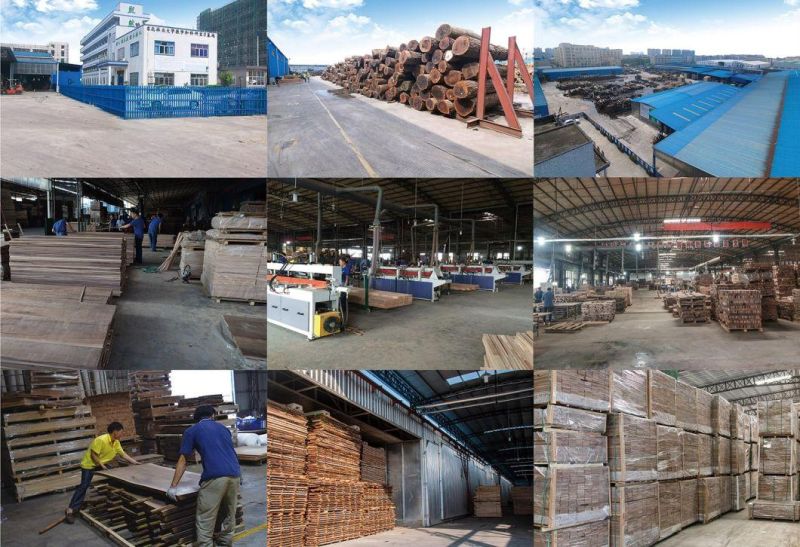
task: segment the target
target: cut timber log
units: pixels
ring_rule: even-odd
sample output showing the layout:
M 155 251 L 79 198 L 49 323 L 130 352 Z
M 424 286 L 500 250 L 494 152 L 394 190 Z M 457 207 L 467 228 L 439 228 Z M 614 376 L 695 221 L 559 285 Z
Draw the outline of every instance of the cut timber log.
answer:
M 445 59 L 449 61 L 453 59 L 460 60 L 475 60 L 480 57 L 481 43 L 481 39 L 469 36 L 459 36 L 454 42 L 451 50 L 445 55 Z M 494 61 L 503 61 L 508 59 L 508 50 L 500 46 L 489 44 L 489 51 Z

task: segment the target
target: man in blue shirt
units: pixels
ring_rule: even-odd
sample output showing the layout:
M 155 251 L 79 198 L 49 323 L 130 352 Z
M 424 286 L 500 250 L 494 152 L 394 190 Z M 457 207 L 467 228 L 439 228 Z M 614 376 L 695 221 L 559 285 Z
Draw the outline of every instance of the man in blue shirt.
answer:
M 142 248 L 145 226 L 144 218 L 143 220 L 137 211 L 132 212 L 133 219 L 129 223 L 122 226 L 122 229 L 132 228 L 134 234 L 135 246 L 135 258 L 134 263 L 138 264 L 142 264 Z
M 148 235 L 149 235 L 151 251 L 155 252 L 157 250 L 156 246 L 158 233 L 160 233 L 160 227 L 162 219 L 162 214 L 157 212 L 151 219 L 148 226 Z
M 75 230 L 70 227 L 66 219 L 67 218 L 62 218 L 55 222 L 52 227 L 52 231 L 57 237 L 61 237 L 65 236 L 70 232 L 75 232 Z
M 183 434 L 179 458 L 167 496 L 177 502 L 177 487 L 187 467 L 186 458 L 197 451 L 202 459 L 202 472 L 196 506 L 196 534 L 198 547 L 232 546 L 240 481 L 240 467 L 233 445 L 231 433 L 227 428 L 213 419 L 215 413 L 214 406 L 202 405 L 195 410 L 194 419 L 197 423 L 186 430 Z M 222 521 L 220 535 L 215 544 L 213 535 L 218 513 L 222 514 Z
M 548 287 L 547 291 L 543 294 L 543 302 L 544 312 L 551 314 L 554 310 L 554 293 L 552 287 Z M 548 319 L 552 319 L 552 315 L 550 315 Z

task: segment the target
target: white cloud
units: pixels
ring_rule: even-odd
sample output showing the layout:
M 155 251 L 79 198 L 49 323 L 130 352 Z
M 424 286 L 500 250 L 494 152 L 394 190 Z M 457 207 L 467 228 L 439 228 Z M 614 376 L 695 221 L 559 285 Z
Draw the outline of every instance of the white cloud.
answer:
M 94 0 L 35 0 L 35 7 L 37 11 L 45 13 L 60 11 L 65 12 L 77 12 L 97 9 L 99 4 Z
M 365 25 L 371 22 L 371 18 L 364 16 L 360 16 L 350 13 L 345 16 L 338 16 L 331 20 L 330 21 L 328 26 L 333 29 L 340 30 L 346 30 L 351 28 Z
M 41 24 L 36 22 L 21 22 L 14 23 L 16 28 L 26 32 L 34 33 L 38 33 L 43 31 L 45 27 Z
M 568 18 L 564 17 L 558 20 L 560 23 L 567 26 L 579 29 L 583 29 L 590 26 L 590 22 L 580 17 Z
M 515 6 L 532 5 L 532 0 L 508 0 L 509 3 Z
M 585 9 L 603 8 L 616 9 L 635 7 L 639 5 L 639 0 L 578 0 L 579 6 Z
M 606 23 L 613 26 L 620 27 L 634 26 L 640 23 L 647 21 L 647 17 L 640 14 L 635 14 L 628 12 L 611 16 L 606 19 Z
M 796 6 L 800 5 L 800 0 L 784 0 L 784 3 L 790 6 Z
M 281 21 L 281 24 L 287 27 L 292 28 L 298 30 L 303 30 L 309 28 L 310 24 L 304 20 L 299 20 L 285 19 Z
M 85 31 L 90 29 L 100 23 L 101 19 L 97 18 L 93 18 L 86 16 L 78 18 L 73 18 L 68 20 L 63 23 L 63 27 L 68 30 L 81 30 Z
M 167 21 L 159 17 L 155 14 L 153 13 L 149 13 L 150 17 L 147 22 L 151 24 L 158 25 L 167 25 Z M 177 26 L 183 26 L 181 25 L 174 25 Z
M 363 0 L 303 0 L 303 6 L 308 9 L 326 8 L 339 9 L 347 9 L 362 6 L 363 4 Z

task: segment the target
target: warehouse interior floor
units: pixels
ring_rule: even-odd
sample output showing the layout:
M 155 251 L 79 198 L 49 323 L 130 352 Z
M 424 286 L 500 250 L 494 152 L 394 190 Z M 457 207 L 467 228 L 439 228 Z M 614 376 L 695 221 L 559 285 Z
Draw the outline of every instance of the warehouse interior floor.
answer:
M 62 515 L 72 495 L 72 490 L 30 498 L 18 503 L 10 490 L 4 489 L 2 493 L 2 535 L 1 542 L 4 547 L 28 547 L 34 545 L 44 547 L 60 547 L 66 545 L 97 545 L 104 542 L 102 533 L 80 518 L 72 525 L 64 523 L 43 535 L 38 535 L 38 531 L 58 520 Z M 263 547 L 266 543 L 266 501 L 264 495 L 266 487 L 265 466 L 241 465 L 243 479 L 241 493 L 244 510 L 244 528 L 236 536 L 235 545 L 245 547 Z M 189 471 L 201 472 L 201 465 L 189 465 Z M 109 539 L 107 545 L 115 545 Z
M 187 285 L 180 280 L 168 281 L 178 275 L 177 259 L 173 271 L 146 273 L 143 267 L 157 267 L 170 253 L 165 249 L 154 253 L 147 248 L 143 250 L 143 266 L 129 266 L 123 296 L 114 300 L 117 307 L 115 316 L 111 358 L 108 369 L 235 369 L 247 367 L 238 350 L 223 334 L 222 315 L 227 314 L 264 318 L 266 313 L 264 304 L 254 306 L 239 302 L 216 302 L 204 295 L 200 279 L 193 280 Z
M 437 302 L 414 300 L 412 305 L 394 309 L 366 311 L 350 307 L 348 325 L 363 330 L 363 335 L 345 333 L 319 339 L 310 342 L 302 335 L 273 324 L 268 324 L 267 334 L 268 348 L 268 366 L 273 369 L 302 369 L 325 368 L 350 369 L 415 369 L 424 368 L 472 370 L 482 367 L 484 352 L 482 334 L 511 334 L 531 330 L 530 312 L 532 299 L 531 285 L 501 285 L 498 292 L 478 291 L 445 295 Z
M 730 512 L 707 524 L 695 524 L 673 536 L 659 543 L 660 547 L 800 547 L 800 536 L 797 523 L 762 520 L 748 520 L 747 509 L 737 512 Z
M 781 320 L 764 323 L 763 332 L 727 332 L 716 322 L 683 324 L 663 308 L 663 302 L 655 291 L 634 290 L 632 305 L 606 325 L 584 327 L 581 331 L 573 333 L 546 333 L 541 329 L 535 343 L 535 365 L 540 368 L 584 368 L 588 366 L 626 368 L 722 369 L 765 369 L 797 365 L 797 357 L 800 352 L 800 324 Z
M 416 111 L 398 103 L 387 103 L 341 92 L 338 87 L 315 76 L 307 83 L 270 86 L 268 90 L 269 104 L 268 177 L 351 177 L 355 176 L 436 177 L 532 176 L 532 119 L 520 119 L 525 127 L 530 126 L 530 134 L 518 139 L 488 130 L 467 130 L 462 122 Z
M 435 526 L 423 528 L 412 528 L 398 527 L 390 531 L 345 542 L 334 544 L 339 547 L 405 547 L 411 545 L 430 547 L 530 547 L 533 530 L 530 517 L 518 516 L 506 516 L 500 519 L 469 517 L 446 522 Z

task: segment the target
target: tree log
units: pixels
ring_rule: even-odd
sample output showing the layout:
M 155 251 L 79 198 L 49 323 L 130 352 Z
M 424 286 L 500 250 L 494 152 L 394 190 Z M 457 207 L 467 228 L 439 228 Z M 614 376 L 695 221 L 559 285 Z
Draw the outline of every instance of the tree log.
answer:
M 473 63 L 468 63 L 462 66 L 461 70 L 463 78 L 467 80 L 474 79 L 478 77 L 480 67 L 480 63 L 476 62 L 471 62 Z
M 421 64 L 421 53 L 409 50 L 406 50 L 401 53 L 399 58 L 399 62 L 407 66 L 413 66 Z
M 439 41 L 434 38 L 430 36 L 427 36 L 421 39 L 419 43 L 420 51 L 425 52 L 429 52 L 434 49 L 439 47 L 438 46 Z
M 438 112 L 442 114 L 447 116 L 451 116 L 455 113 L 454 106 L 454 102 L 444 99 L 446 100 L 439 100 L 436 105 Z
M 459 70 L 455 66 L 443 60 L 440 60 L 437 65 L 437 70 L 438 68 L 439 72 L 443 74 L 448 72 L 452 70 Z
M 462 117 L 467 117 L 475 112 L 477 104 L 477 98 L 470 98 L 466 99 L 456 99 L 455 104 L 455 109 L 457 114 Z M 500 104 L 497 94 L 490 94 L 486 96 L 485 106 L 487 110 L 495 107 Z
M 398 48 L 391 46 L 387 45 L 385 49 L 382 51 L 383 55 L 387 57 L 396 58 L 398 52 Z
M 416 80 L 416 86 L 421 90 L 425 90 L 430 88 L 432 84 L 431 81 L 430 76 L 426 75 L 419 75 Z
M 419 93 L 419 97 L 423 99 L 424 100 L 426 100 L 431 97 L 431 93 L 430 90 L 421 90 Z
M 414 52 L 418 52 L 420 51 L 419 42 L 416 40 L 411 39 L 407 44 L 408 48 L 409 51 Z
M 431 83 L 434 84 L 439 84 L 442 80 L 442 75 L 440 71 L 436 68 L 433 68 L 430 72 L 429 74 Z
M 439 63 L 443 60 L 445 52 L 439 49 L 436 49 L 431 55 L 431 61 L 438 64 Z
M 425 101 L 419 96 L 415 96 L 410 99 L 410 103 L 412 107 L 414 109 L 419 111 L 423 109 L 425 105 Z
M 427 110 L 432 112 L 437 110 L 437 107 L 438 99 L 437 99 L 433 97 L 429 97 L 425 102 L 425 103 Z
M 481 40 L 468 36 L 460 36 L 455 41 L 450 51 L 454 57 L 464 59 L 480 59 Z M 489 51 L 494 61 L 501 60 L 507 60 L 508 56 L 508 50 L 500 46 L 489 44 Z
M 442 100 L 446 99 L 446 94 L 448 88 L 442 85 L 434 85 L 431 89 L 431 96 L 438 100 Z
M 452 46 L 452 40 L 449 36 L 441 39 L 440 38 L 439 44 L 438 46 L 440 50 L 444 51 L 450 49 Z
M 399 96 L 399 102 L 402 104 L 408 104 L 409 98 L 409 94 L 405 92 L 401 92 Z
M 452 70 L 444 75 L 444 80 L 447 85 L 453 88 L 457 83 L 463 79 L 461 71 L 456 70 Z
M 436 38 L 441 41 L 444 37 L 449 37 L 456 39 L 462 35 L 466 35 L 477 39 L 481 39 L 481 35 L 473 31 L 466 29 L 455 27 L 448 24 L 441 24 L 438 28 L 435 34 Z
M 446 92 L 446 99 L 453 102 L 457 99 L 456 98 L 454 92 L 452 88 L 448 88 Z
M 471 80 L 464 80 L 457 82 L 453 88 L 456 99 L 463 99 L 476 97 L 478 93 L 478 82 Z
M 396 87 L 402 92 L 406 92 L 406 93 L 410 92 L 413 84 L 410 80 L 406 80 L 402 82 Z

